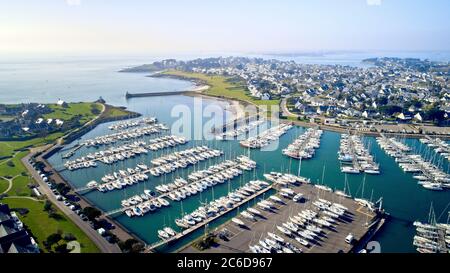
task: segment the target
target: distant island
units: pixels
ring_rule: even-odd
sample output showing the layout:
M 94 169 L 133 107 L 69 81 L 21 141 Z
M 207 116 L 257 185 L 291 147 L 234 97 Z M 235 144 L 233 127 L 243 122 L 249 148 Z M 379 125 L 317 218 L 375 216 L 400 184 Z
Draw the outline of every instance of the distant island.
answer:
M 176 67 L 178 63 L 175 59 L 169 59 L 158 62 L 155 62 L 151 64 L 144 64 L 139 66 L 127 68 L 120 70 L 119 72 L 140 73 L 148 73 L 155 72 L 167 69 L 171 69 Z

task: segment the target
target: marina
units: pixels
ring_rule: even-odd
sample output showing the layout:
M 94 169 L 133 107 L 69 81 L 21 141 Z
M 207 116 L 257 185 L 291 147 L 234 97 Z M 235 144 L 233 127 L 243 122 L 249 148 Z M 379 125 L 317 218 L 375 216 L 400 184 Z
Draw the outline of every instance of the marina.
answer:
M 241 126 L 236 129 L 232 130 L 228 130 L 222 133 L 217 135 L 216 138 L 218 140 L 231 140 L 242 135 L 246 134 L 255 129 L 266 122 L 266 120 L 261 119 L 259 120 L 251 121 L 246 125 Z
M 382 168 L 382 174 L 375 176 L 367 176 L 366 191 L 376 198 L 383 196 L 389 212 L 394 216 L 378 235 L 374 239 L 380 242 L 384 252 L 412 252 L 417 249 L 412 245 L 415 229 L 411 224 L 416 220 L 423 220 L 428 211 L 428 205 L 432 200 L 439 211 L 445 209 L 448 202 L 448 191 L 423 191 L 422 186 L 417 184 L 414 173 L 404 172 L 397 165 L 394 158 L 389 156 L 377 145 L 374 137 L 364 137 L 364 143 L 371 142 L 370 152 Z M 362 176 L 349 175 L 347 180 L 341 169 L 336 154 L 339 149 L 340 134 L 324 130 L 321 138 L 320 147 L 316 149 L 313 157 L 301 163 L 302 176 L 307 177 L 313 185 L 319 182 L 330 189 L 342 189 L 346 179 L 346 195 L 360 196 Z M 201 201 L 211 200 L 212 196 L 219 197 L 228 193 L 228 184 L 216 184 L 213 195 L 211 187 L 191 198 L 185 199 L 181 202 L 174 202 L 166 197 L 171 206 L 156 210 L 141 217 L 129 217 L 123 212 L 113 219 L 125 227 L 149 245 L 159 241 L 158 232 L 174 220 L 180 213 L 180 205 L 187 213 L 195 210 Z M 150 179 L 128 186 L 121 190 L 116 189 L 105 194 L 95 190 L 86 191 L 83 195 L 92 205 L 107 212 L 122 208 L 121 201 L 142 193 L 146 189 L 159 193 L 154 187 L 168 183 L 173 183 L 179 176 L 187 181 L 187 176 L 195 169 L 205 169 L 217 163 L 213 158 L 185 168 L 181 168 L 171 173 L 157 177 L 147 173 Z M 251 158 L 258 163 L 258 169 L 244 174 L 231 183 L 231 188 L 239 186 L 246 181 L 265 179 L 264 175 L 274 171 L 282 173 L 298 169 L 300 162 L 282 154 L 282 150 L 285 149 L 301 135 L 306 132 L 305 128 L 296 126 L 279 138 L 279 147 L 273 151 L 263 152 L 258 149 L 251 149 Z M 157 117 L 159 122 L 170 125 L 178 119 L 171 116 L 170 109 L 179 104 L 187 105 L 190 109 L 194 109 L 193 97 L 171 96 L 169 101 L 164 97 L 155 96 L 150 99 L 141 99 L 123 100 L 123 90 L 133 90 L 125 86 L 120 86 L 117 97 L 106 94 L 114 88 L 108 86 L 102 95 L 112 104 L 122 105 L 145 116 Z M 84 188 L 91 180 L 100 181 L 104 175 L 131 168 L 135 169 L 138 164 L 144 163 L 150 168 L 156 167 L 151 164 L 152 159 L 163 157 L 166 153 L 154 153 L 148 152 L 125 160 L 107 164 L 99 162 L 97 167 L 84 168 L 71 171 L 66 169 L 56 168 L 60 173 L 75 189 Z M 235 140 L 225 141 L 188 141 L 185 146 L 205 146 L 224 151 L 227 159 L 231 159 L 240 154 L 248 154 L 248 149 Z M 80 158 L 90 153 L 95 153 L 95 147 L 105 146 L 101 144 L 96 146 L 73 146 L 66 144 L 61 151 L 56 153 L 48 161 L 54 166 L 63 166 L 62 154 L 73 147 L 78 147 L 75 153 L 75 158 Z M 420 146 L 419 139 L 405 139 L 402 133 L 395 134 L 391 133 L 390 136 L 395 136 L 414 149 L 419 150 L 414 152 L 429 160 L 427 145 Z M 97 127 L 80 139 L 79 144 L 95 139 L 99 136 L 108 135 L 112 133 L 108 127 L 116 123 L 108 123 Z M 182 238 L 179 242 L 163 249 L 169 251 L 174 251 L 179 247 L 194 240 L 203 234 L 202 227 L 197 232 L 193 232 Z M 158 87 L 154 90 L 189 90 L 189 84 L 182 83 L 186 86 L 177 86 L 178 82 L 171 79 L 167 87 Z M 130 74 L 118 74 L 120 78 L 132 77 L 133 81 L 128 81 L 128 85 L 135 86 L 139 79 Z M 142 139 L 128 139 L 116 146 L 143 140 L 152 136 L 153 135 L 142 135 Z M 235 215 L 231 213 L 227 216 L 219 217 L 217 222 L 230 221 Z M 390 234 L 405 234 L 393 242 Z M 448 163 L 444 158 L 441 169 L 445 171 Z M 136 87 L 137 92 L 145 92 L 147 87 Z M 145 81 L 156 81 L 161 79 L 145 78 Z M 177 226 L 171 225 L 172 229 L 179 233 Z M 123 130 L 137 129 L 142 126 L 128 128 Z M 208 99 L 204 106 L 214 102 Z M 96 100 L 99 96 L 95 94 L 91 99 Z M 216 228 L 215 221 L 209 228 Z M 193 135 L 187 134 L 185 139 L 189 139 Z M 322 179 L 322 169 L 326 178 Z
M 293 126 L 294 125 L 290 124 L 282 123 L 282 124 L 275 126 L 274 126 L 267 130 L 255 136 L 250 137 L 245 140 L 240 141 L 240 145 L 244 147 L 254 149 L 258 149 L 263 148 L 269 145 L 273 142 L 277 140 L 283 135 L 287 133 Z
M 431 205 L 428 223 L 423 223 L 419 221 L 415 221 L 413 224 L 416 230 L 416 234 L 413 239 L 413 244 L 416 248 L 417 252 L 422 253 L 450 253 L 450 213 L 448 214 L 447 223 L 438 223 L 435 216 L 433 207 Z
M 244 156 L 240 156 L 233 160 L 228 160 L 218 164 L 211 166 L 207 169 L 191 173 L 186 180 L 181 177 L 176 178 L 174 182 L 161 184 L 155 187 L 156 192 L 146 189 L 143 194 L 134 195 L 130 198 L 125 199 L 121 201 L 122 209 L 114 210 L 106 214 L 114 215 L 120 212 L 125 212 L 127 216 L 131 217 L 136 216 L 142 216 L 148 212 L 151 212 L 158 208 L 169 206 L 169 202 L 164 198 L 168 198 L 173 201 L 181 201 L 189 197 L 199 194 L 208 188 L 212 188 L 218 184 L 222 184 L 230 180 L 243 174 L 243 171 L 250 171 L 256 167 L 256 162 Z
M 222 155 L 223 151 L 212 149 L 206 146 L 199 146 L 193 148 L 177 152 L 163 156 L 159 158 L 153 159 L 151 162 L 155 167 L 149 169 L 149 172 L 154 176 L 159 176 L 163 174 L 167 174 L 176 171 L 177 169 L 184 168 L 188 167 L 189 165 L 193 165 L 211 158 L 218 157 Z
M 144 118 L 133 120 L 129 120 L 121 122 L 115 123 L 107 127 L 111 130 L 122 130 L 131 128 L 136 127 L 138 127 L 142 125 L 149 125 L 154 124 L 157 122 L 157 118 L 155 117 L 144 117 Z
M 204 218 L 198 216 L 197 222 L 192 218 L 192 214 L 184 215 L 182 219 L 177 219 L 175 223 L 184 229 L 172 237 L 166 238 L 147 247 L 146 252 L 151 252 L 165 245 L 172 243 L 185 237 L 203 227 L 211 222 L 220 218 L 233 211 L 237 208 L 254 199 L 272 189 L 270 186 L 264 186 L 268 185 L 257 181 L 253 183 L 248 183 L 251 184 L 263 185 L 264 187 L 257 186 L 261 188 L 249 196 L 244 197 L 243 199 L 234 197 L 234 202 L 227 198 L 223 198 L 212 202 L 207 206 L 198 208 L 193 212 L 195 217 L 199 214 L 206 214 Z M 217 208 L 217 204 L 221 209 Z M 222 204 L 227 202 L 227 205 Z
M 146 154 L 150 151 L 158 151 L 167 148 L 171 148 L 188 143 L 184 137 L 171 136 L 162 136 L 162 137 L 151 139 L 147 142 L 143 141 L 135 141 L 131 143 L 115 147 L 93 153 L 89 153 L 85 156 L 72 160 L 64 162 L 64 167 L 71 171 L 84 168 L 97 167 L 97 163 L 100 162 L 106 164 L 111 164 L 131 158 L 141 154 Z
M 285 149 L 282 150 L 282 153 L 287 156 L 296 159 L 309 159 L 313 157 L 316 149 L 320 148 L 320 141 L 323 131 L 321 130 L 310 128 L 305 133 L 301 135 L 292 143 Z
M 369 152 L 364 145 L 360 137 L 356 135 L 342 134 L 340 142 L 340 148 L 338 152 L 338 158 L 341 163 L 341 172 L 351 174 L 358 174 L 362 172 L 368 174 L 376 175 L 380 174 L 379 164 L 376 163 L 373 156 Z
M 435 152 L 439 154 L 445 158 L 446 159 L 450 161 L 450 144 L 439 138 L 434 138 L 428 137 L 430 138 L 421 138 L 420 141 L 421 143 L 425 144 L 429 147 L 433 148 Z
M 238 212 L 237 216 L 213 231 L 218 237 L 217 245 L 202 252 L 221 253 L 314 253 L 353 252 L 361 239 L 373 229 L 379 228 L 384 222 L 384 214 L 379 205 L 369 208 L 350 198 L 344 198 L 328 191 L 323 190 L 307 183 L 300 183 L 289 187 L 273 184 L 276 193 L 256 202 L 256 206 L 251 206 Z M 194 247 L 188 246 L 180 251 L 184 253 L 199 252 Z
M 387 154 L 395 158 L 395 160 L 404 172 L 412 173 L 414 179 L 418 180 L 418 184 L 427 190 L 440 191 L 450 188 L 450 174 L 447 173 L 439 167 L 432 163 L 432 158 L 425 159 L 419 154 L 415 154 L 411 153 L 412 149 L 394 138 L 378 137 L 377 140 L 380 146 L 384 149 Z
M 145 136 L 156 134 L 169 130 L 169 128 L 163 124 L 156 123 L 158 124 L 149 125 L 137 128 L 123 130 L 119 132 L 100 136 L 93 139 L 89 139 L 84 141 L 81 145 L 84 145 L 88 147 L 93 146 L 95 147 L 105 145 L 109 145 L 121 141 L 129 140 L 139 138 Z
M 139 159 L 137 157 L 129 159 L 131 164 L 125 164 L 125 168 L 117 168 L 115 165 L 119 162 L 127 162 L 126 160 L 104 165 L 105 166 L 111 166 L 112 170 L 109 174 L 109 178 L 114 177 L 114 180 L 107 180 L 107 175 L 103 174 L 99 179 L 89 180 L 84 188 L 83 196 L 92 196 L 91 191 L 99 192 L 98 187 L 102 184 L 101 189 L 109 194 L 104 196 L 117 196 L 113 193 L 120 193 L 121 198 L 115 207 L 111 207 L 103 208 L 106 216 L 113 217 L 114 220 L 124 224 L 126 228 L 132 228 L 134 224 L 131 222 L 140 222 L 149 220 L 154 218 L 160 221 L 156 229 L 152 229 L 154 233 L 152 241 L 146 240 L 151 251 L 159 251 L 160 248 L 175 251 L 174 247 L 192 240 L 201 234 L 200 229 L 207 224 L 202 224 L 197 228 L 189 226 L 187 230 L 192 232 L 185 232 L 187 226 L 183 223 L 179 221 L 170 226 L 160 217 L 169 218 L 174 217 L 173 211 L 179 211 L 179 206 L 186 207 L 191 207 L 194 203 L 198 204 L 199 200 L 203 200 L 213 192 L 213 200 L 220 199 L 226 190 L 226 196 L 234 190 L 238 190 L 243 184 L 242 179 L 249 181 L 259 181 L 256 179 L 264 179 L 274 184 L 270 187 L 281 187 L 296 188 L 295 183 L 292 178 L 293 176 L 287 175 L 282 172 L 269 172 L 254 176 L 253 172 L 243 173 L 241 179 L 236 178 L 236 182 L 231 183 L 226 181 L 221 183 L 213 181 L 212 177 L 208 176 L 211 184 L 216 183 L 216 185 L 211 186 L 207 186 L 208 182 L 204 178 L 200 178 L 202 173 L 210 167 L 220 166 L 221 162 L 209 163 L 212 158 L 205 161 L 199 161 L 195 164 L 188 164 L 185 168 L 179 158 L 184 160 L 188 157 L 183 156 L 183 151 L 205 146 L 192 143 L 193 147 L 176 152 L 159 154 L 156 158 L 147 159 L 152 153 L 142 154 L 143 158 Z M 307 174 L 299 180 L 302 185 L 310 184 L 314 189 L 335 194 L 341 198 L 349 197 L 352 192 L 349 187 L 353 182 L 340 182 L 338 188 L 341 188 L 344 183 L 344 191 L 334 190 L 330 187 L 318 184 L 313 184 L 311 179 L 307 178 L 312 175 L 305 166 L 302 173 Z M 248 211 L 237 217 L 227 216 L 230 213 L 234 215 L 231 211 L 221 216 L 215 218 L 210 223 L 214 226 L 216 222 L 223 222 L 222 218 L 226 216 L 229 222 L 236 218 L 235 222 L 241 221 L 248 225 L 247 221 L 254 221 L 251 219 L 258 219 L 255 214 Z M 285 197 L 291 196 L 292 201 L 298 202 L 299 200 L 303 200 L 304 196 L 301 192 L 292 196 L 290 189 L 284 189 L 275 196 L 271 196 L 268 200 L 277 206 L 280 205 L 279 200 L 285 201 Z M 287 134 L 282 143 L 280 149 L 286 148 L 301 136 L 313 130 L 295 127 L 295 130 Z M 290 250 L 294 252 L 299 251 L 308 252 L 308 248 L 303 245 L 305 240 L 311 245 L 310 241 L 298 235 L 293 238 L 290 246 L 295 247 Z M 164 172 L 157 176 L 151 174 L 149 169 L 154 169 L 169 163 L 174 165 L 176 161 L 179 164 L 174 171 Z M 225 150 L 229 150 L 229 145 L 233 146 L 233 142 L 218 142 L 213 145 L 220 148 L 208 149 L 218 151 Z M 255 204 L 254 211 L 260 211 L 265 215 L 264 204 L 257 205 L 257 202 L 250 198 L 248 202 Z M 145 179 L 140 181 L 135 175 L 139 173 L 139 175 L 153 176 L 157 181 L 150 181 Z M 283 237 L 282 231 L 275 226 L 271 233 Z M 324 132 L 325 136 L 325 150 L 329 149 L 327 145 L 330 132 Z M 279 227 L 287 229 L 286 225 L 291 226 L 288 220 L 280 223 Z M 251 159 L 256 162 L 262 159 L 258 154 L 254 154 Z M 319 160 L 322 156 L 323 151 L 320 144 L 316 149 L 319 153 Z M 169 235 L 167 228 L 173 229 L 175 235 Z M 267 163 L 263 163 L 259 166 L 264 170 Z M 227 160 L 221 163 L 237 160 L 231 158 Z M 193 213 L 199 207 L 196 206 L 191 209 Z M 244 252 L 251 252 L 250 245 Z M 119 171 L 121 170 L 126 173 L 123 177 Z M 130 174 L 129 170 L 134 170 L 136 174 Z M 235 179 L 230 170 L 229 177 Z M 138 233 L 139 237 L 146 238 L 146 236 Z M 238 195 L 245 196 L 242 190 Z M 261 240 L 265 238 L 270 235 L 265 234 Z M 99 171 L 99 167 L 91 169 Z M 76 170 L 71 173 L 79 172 L 82 170 Z M 113 176 L 115 171 L 118 179 Z M 317 207 L 312 202 L 310 206 Z M 199 176 L 198 180 L 194 180 L 196 176 Z M 102 182 L 95 184 L 95 180 Z M 324 142 L 323 136 L 319 138 Z M 100 178 L 105 178 L 106 183 Z M 290 138 L 294 140 L 288 143 Z M 207 167 L 202 169 L 200 165 Z M 322 216 L 326 216 L 332 217 L 326 214 Z M 220 146 L 219 143 L 225 143 Z M 381 156 L 378 153 L 377 158 Z M 134 183 L 130 177 L 133 177 Z M 150 246 L 156 246 L 154 249 Z M 148 200 L 144 199 L 148 196 Z M 159 230 L 167 232 L 159 232 Z M 256 245 L 256 241 L 252 244 Z M 281 154 L 280 150 L 277 151 Z M 112 183 L 115 182 L 116 186 Z

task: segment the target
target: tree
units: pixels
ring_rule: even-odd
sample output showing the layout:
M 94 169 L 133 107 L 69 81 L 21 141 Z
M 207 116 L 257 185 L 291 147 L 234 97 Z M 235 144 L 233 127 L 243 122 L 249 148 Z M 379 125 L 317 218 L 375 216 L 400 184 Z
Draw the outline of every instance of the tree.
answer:
M 101 211 L 93 207 L 85 207 L 82 211 L 83 214 L 91 221 L 95 220 L 98 217 L 102 215 Z
M 55 251 L 58 253 L 68 253 L 69 251 L 67 247 L 67 244 L 65 243 L 62 244 L 55 247 Z
M 76 237 L 71 233 L 66 233 L 63 235 L 63 239 L 68 242 L 76 240 Z
M 57 233 L 52 233 L 54 234 L 49 235 L 46 240 L 47 244 L 50 246 L 54 245 L 52 244 L 57 244 L 62 238 L 61 234 Z
M 53 211 L 52 203 L 48 200 L 46 200 L 44 204 L 44 211 L 49 212 Z
M 56 186 L 57 191 L 61 193 L 62 195 L 66 195 L 71 189 L 70 187 L 63 183 L 58 183 Z
M 133 245 L 130 252 L 133 253 L 139 253 L 143 251 L 144 250 L 144 246 L 143 244 L 139 242 L 140 243 L 137 243 L 133 244 Z
M 140 242 L 135 239 L 132 239 L 132 238 L 125 241 L 120 241 L 118 244 L 122 251 L 126 253 L 133 252 L 133 247 L 135 251 L 140 249 L 137 249 L 140 247 L 139 244 L 142 245 L 142 249 L 143 247 L 143 246 Z
M 445 112 L 435 107 L 434 107 L 429 110 L 425 112 L 425 120 L 430 120 L 434 122 L 439 124 L 445 120 Z

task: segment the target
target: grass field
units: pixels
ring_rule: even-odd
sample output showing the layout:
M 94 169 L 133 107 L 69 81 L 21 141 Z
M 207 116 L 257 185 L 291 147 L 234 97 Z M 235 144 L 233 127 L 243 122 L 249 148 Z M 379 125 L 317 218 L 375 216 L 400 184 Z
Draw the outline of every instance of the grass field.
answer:
M 0 141 L 0 157 L 9 157 L 13 156 L 15 151 L 22 149 L 33 146 L 43 145 L 47 143 L 50 143 L 63 135 L 62 133 L 55 133 L 44 137 L 36 138 L 30 140 L 24 141 Z
M 61 216 L 61 218 L 57 220 L 49 217 L 47 212 L 44 211 L 44 202 L 32 200 L 30 199 L 9 198 L 1 200 L 12 208 L 27 208 L 30 212 L 23 216 L 19 216 L 26 226 L 27 225 L 32 232 L 33 237 L 36 239 L 38 244 L 43 248 L 42 242 L 45 241 L 48 236 L 60 230 L 64 233 L 69 233 L 73 234 L 81 245 L 81 249 L 82 253 L 95 253 L 99 252 L 98 248 L 93 243 L 74 223 L 69 220 L 59 211 L 58 212 Z
M 0 178 L 0 194 L 4 192 L 8 187 L 9 185 L 8 181 L 4 180 L 5 179 Z
M 81 116 L 80 121 L 83 124 L 96 117 L 96 115 L 91 111 L 94 109 L 101 111 L 101 104 L 97 103 L 81 103 L 69 103 L 67 108 L 65 107 L 54 104 L 48 106 L 54 111 L 44 116 L 47 120 L 48 118 L 65 120 L 69 120 L 76 116 Z
M 178 76 L 188 78 L 201 80 L 207 83 L 210 87 L 209 89 L 203 92 L 206 95 L 235 99 L 243 101 L 254 104 L 259 106 L 264 105 L 270 106 L 271 105 L 278 105 L 280 101 L 278 100 L 258 100 L 253 98 L 249 96 L 245 86 L 239 85 L 236 83 L 228 81 L 230 79 L 224 76 L 214 75 L 212 76 L 200 73 L 194 73 L 175 70 L 164 71 L 163 74 L 168 75 Z
M 6 194 L 10 197 L 2 199 L 0 202 L 8 204 L 13 208 L 27 208 L 30 212 L 26 215 L 22 217 L 23 222 L 29 227 L 41 248 L 43 248 L 42 242 L 51 234 L 60 230 L 64 233 L 72 233 L 82 245 L 82 252 L 100 252 L 95 245 L 76 225 L 60 212 L 61 218 L 57 220 L 49 217 L 47 213 L 43 211 L 44 202 L 29 199 L 32 192 L 28 185 L 35 182 L 28 174 L 26 169 L 20 160 L 29 153 L 28 148 L 39 146 L 54 142 L 58 138 L 62 137 L 64 133 L 60 132 L 41 137 L 34 138 L 26 141 L 0 141 L 0 158 L 7 158 L 0 161 L 0 176 L 10 178 L 14 178 L 12 181 L 12 187 Z M 69 120 L 78 115 L 82 124 L 94 119 L 97 115 L 92 112 L 93 108 L 99 113 L 102 107 L 100 103 L 70 103 L 67 108 L 55 105 L 49 105 L 55 111 L 43 117 L 64 120 Z M 7 181 L 0 179 L 0 192 L 5 191 L 9 185 Z M 115 115 L 120 115 L 122 110 L 112 113 Z
M 104 117 L 107 118 L 112 118 L 126 116 L 130 115 L 131 114 L 127 111 L 120 108 L 113 107 L 115 108 L 108 107 L 105 113 L 104 112 Z

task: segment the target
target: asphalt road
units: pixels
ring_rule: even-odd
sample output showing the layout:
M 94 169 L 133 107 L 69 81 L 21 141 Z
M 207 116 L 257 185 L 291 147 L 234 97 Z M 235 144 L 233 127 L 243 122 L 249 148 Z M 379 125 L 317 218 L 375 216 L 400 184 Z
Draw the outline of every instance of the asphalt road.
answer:
M 92 240 L 102 253 L 121 253 L 120 248 L 116 244 L 112 244 L 105 240 L 96 230 L 92 229 L 88 222 L 83 221 L 78 215 L 66 206 L 60 201 L 58 201 L 53 193 L 46 183 L 42 180 L 40 176 L 34 168 L 30 165 L 28 160 L 34 153 L 30 153 L 21 160 L 25 166 L 34 179 L 39 185 L 39 190 L 42 194 L 47 196 L 48 200 L 52 202 L 56 206 L 69 218 Z

